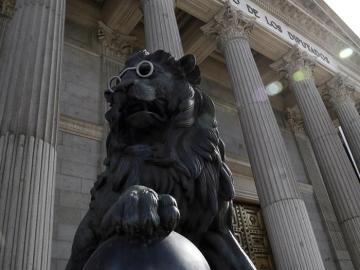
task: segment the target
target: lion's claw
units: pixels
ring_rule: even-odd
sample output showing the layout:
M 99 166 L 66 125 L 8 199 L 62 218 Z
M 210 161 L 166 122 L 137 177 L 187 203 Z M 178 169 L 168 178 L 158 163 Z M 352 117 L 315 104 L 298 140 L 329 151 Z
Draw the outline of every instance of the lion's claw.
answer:
M 116 203 L 111 207 L 104 217 L 101 224 L 101 230 L 103 238 L 108 238 L 114 234 L 127 235 L 133 238 L 150 239 L 167 236 L 171 231 L 175 229 L 180 219 L 180 215 L 176 201 L 171 195 L 159 195 L 153 190 L 149 188 L 141 186 L 132 186 L 120 196 Z

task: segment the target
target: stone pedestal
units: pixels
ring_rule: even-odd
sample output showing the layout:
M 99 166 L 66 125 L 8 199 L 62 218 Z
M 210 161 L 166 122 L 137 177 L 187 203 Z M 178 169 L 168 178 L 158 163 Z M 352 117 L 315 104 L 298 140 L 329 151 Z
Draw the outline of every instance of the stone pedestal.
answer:
M 177 59 L 183 56 L 184 53 L 183 50 L 180 36 L 175 15 L 175 0 L 141 0 L 144 17 L 145 37 L 147 51 L 148 50 L 151 52 L 161 49 L 170 53 Z
M 339 222 L 345 237 L 349 251 L 356 269 L 360 269 L 360 185 L 353 168 L 338 135 L 319 93 L 316 87 L 312 73 L 313 62 L 307 55 L 295 46 L 294 48 L 278 62 L 272 66 L 276 69 L 286 71 L 299 108 L 302 113 L 306 130 L 312 144 L 328 192 Z
M 252 55 L 247 36 L 252 27 L 252 19 L 246 17 L 239 11 L 234 9 L 229 2 L 222 11 L 209 23 L 203 29 L 206 33 L 216 35 L 220 42 L 225 55 L 227 67 L 230 74 L 240 120 L 255 181 L 260 202 L 276 265 L 279 270 L 297 269 L 318 270 L 324 267 L 307 211 L 304 203 L 297 189 L 294 174 L 287 151 L 259 73 Z
M 58 102 L 65 10 L 65 0 L 45 0 L 41 1 L 27 0 L 17 0 L 16 5 L 16 11 L 8 26 L 7 33 L 3 42 L 0 66 L 0 182 L 0 246 L 0 269 L 50 269 L 50 263 L 53 217 L 54 191 L 54 185 L 56 165 L 56 133 L 58 113 Z
M 340 76 L 337 76 L 327 83 L 327 87 L 338 116 L 347 141 L 349 145 L 358 169 L 360 169 L 360 116 L 351 97 L 351 92 L 355 90 L 351 86 L 346 83 L 344 78 Z

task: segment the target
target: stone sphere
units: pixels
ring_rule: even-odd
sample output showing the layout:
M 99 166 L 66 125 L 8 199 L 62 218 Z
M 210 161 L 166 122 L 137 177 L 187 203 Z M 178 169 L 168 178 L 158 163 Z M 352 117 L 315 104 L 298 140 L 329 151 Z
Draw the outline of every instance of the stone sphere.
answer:
M 169 236 L 159 241 L 146 245 L 139 243 L 130 242 L 124 238 L 116 236 L 111 238 L 99 246 L 99 247 L 89 259 L 86 264 L 83 270 L 165 270 L 210 270 L 208 263 L 200 251 L 188 239 L 173 231 Z

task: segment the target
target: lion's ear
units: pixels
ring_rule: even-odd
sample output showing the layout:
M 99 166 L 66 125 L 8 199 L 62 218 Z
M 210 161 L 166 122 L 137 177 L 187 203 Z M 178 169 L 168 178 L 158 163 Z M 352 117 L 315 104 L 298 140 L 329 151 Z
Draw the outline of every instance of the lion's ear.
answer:
M 178 62 L 180 64 L 186 74 L 187 73 L 191 72 L 195 69 L 196 65 L 196 57 L 194 55 L 190 54 L 188 54 L 179 59 Z
M 182 67 L 184 74 L 185 72 L 186 77 L 190 83 L 196 85 L 200 83 L 200 72 L 199 68 L 196 63 L 196 58 L 194 55 L 190 54 L 184 56 L 177 61 L 180 65 Z

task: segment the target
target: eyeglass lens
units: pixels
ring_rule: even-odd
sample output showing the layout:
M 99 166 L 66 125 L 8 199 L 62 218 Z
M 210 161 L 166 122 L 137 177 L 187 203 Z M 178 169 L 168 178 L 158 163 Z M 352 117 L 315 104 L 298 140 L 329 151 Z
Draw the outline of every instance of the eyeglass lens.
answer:
M 154 70 L 154 68 L 153 64 L 149 61 L 143 60 L 145 61 L 141 61 L 136 67 L 131 67 L 127 68 L 120 72 L 121 73 L 117 76 L 114 76 L 110 78 L 108 85 L 108 90 L 112 92 L 114 92 L 116 87 L 121 81 L 121 77 L 129 70 L 133 70 L 135 69 L 138 76 L 144 78 L 151 76 Z

